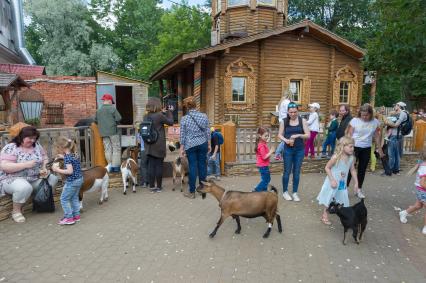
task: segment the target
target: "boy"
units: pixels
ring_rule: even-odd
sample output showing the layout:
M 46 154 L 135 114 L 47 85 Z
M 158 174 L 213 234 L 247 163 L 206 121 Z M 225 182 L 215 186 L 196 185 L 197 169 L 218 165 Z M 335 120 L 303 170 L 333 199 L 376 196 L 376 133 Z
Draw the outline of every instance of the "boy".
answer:
M 330 155 L 328 157 L 330 158 L 333 154 L 335 149 L 336 141 L 336 132 L 338 128 L 338 123 L 337 118 L 338 112 L 335 110 L 331 110 L 329 116 L 330 121 L 327 127 L 328 130 L 326 139 L 324 143 L 323 144 L 323 148 L 321 158 L 323 158 L 327 157 L 326 150 L 327 152 L 327 146 L 331 147 Z

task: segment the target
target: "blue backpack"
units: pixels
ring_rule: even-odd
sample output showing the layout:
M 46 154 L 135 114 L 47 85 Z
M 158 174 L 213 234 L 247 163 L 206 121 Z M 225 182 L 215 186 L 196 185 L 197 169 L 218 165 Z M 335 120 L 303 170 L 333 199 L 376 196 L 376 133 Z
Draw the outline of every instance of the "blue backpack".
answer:
M 215 130 L 212 134 L 212 137 L 215 136 L 218 138 L 218 144 L 221 145 L 224 143 L 224 139 L 222 134 L 220 132 L 216 131 Z

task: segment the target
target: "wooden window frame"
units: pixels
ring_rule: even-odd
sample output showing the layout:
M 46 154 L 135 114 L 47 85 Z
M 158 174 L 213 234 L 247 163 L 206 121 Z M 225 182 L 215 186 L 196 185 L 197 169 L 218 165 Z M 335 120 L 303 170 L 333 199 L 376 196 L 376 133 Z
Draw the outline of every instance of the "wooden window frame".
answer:
M 225 108 L 228 110 L 240 110 L 240 111 L 253 109 L 255 107 L 256 99 L 256 77 L 253 66 L 249 63 L 241 58 L 229 64 L 226 69 L 224 80 L 224 88 Z M 246 77 L 245 94 L 245 102 L 234 102 L 232 94 L 232 77 Z
M 272 0 L 272 4 L 264 3 L 259 2 L 263 0 L 256 0 L 256 2 L 257 6 L 261 6 L 272 7 L 277 7 L 277 2 L 276 0 Z
M 345 82 L 349 82 L 348 95 L 348 103 L 344 103 L 354 107 L 358 105 L 359 88 L 358 90 L 359 82 L 357 73 L 352 70 L 352 68 L 347 65 L 341 68 L 336 72 L 333 84 L 333 106 L 337 106 L 341 104 L 340 99 L 340 83 L 344 81 Z
M 65 124 L 64 113 L 64 104 L 62 103 L 57 104 L 57 103 L 50 103 L 46 104 L 46 124 L 52 124 L 61 125 Z
M 229 8 L 242 7 L 246 6 L 250 6 L 250 2 L 252 1 L 248 0 L 244 0 L 242 1 L 246 1 L 246 3 L 242 4 L 240 4 L 230 5 L 229 1 L 231 0 L 226 0 L 226 6 L 227 10 Z

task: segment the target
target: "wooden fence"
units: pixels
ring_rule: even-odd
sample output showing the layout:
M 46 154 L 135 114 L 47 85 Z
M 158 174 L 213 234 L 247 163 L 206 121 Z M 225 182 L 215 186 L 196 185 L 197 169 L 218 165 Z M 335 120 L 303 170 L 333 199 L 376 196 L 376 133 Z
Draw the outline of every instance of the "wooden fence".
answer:
M 256 160 L 255 147 L 256 136 L 257 128 L 236 128 L 236 162 L 252 162 Z M 276 149 L 281 141 L 277 138 L 278 132 L 278 128 L 272 128 L 270 134 L 270 140 L 268 144 L 269 148 L 274 147 Z M 325 136 L 323 132 L 319 132 L 317 136 L 315 142 L 315 152 L 316 156 L 320 155 L 322 151 L 322 145 L 325 139 Z M 413 133 L 408 136 L 404 136 L 404 144 L 403 148 L 404 152 L 413 152 Z

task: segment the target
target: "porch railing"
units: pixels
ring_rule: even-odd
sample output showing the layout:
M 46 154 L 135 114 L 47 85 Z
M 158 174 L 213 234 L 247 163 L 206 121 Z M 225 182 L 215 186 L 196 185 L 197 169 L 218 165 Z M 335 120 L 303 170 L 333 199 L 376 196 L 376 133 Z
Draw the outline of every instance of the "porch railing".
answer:
M 89 168 L 93 166 L 94 154 L 92 138 L 92 130 L 88 127 L 67 127 L 65 128 L 49 128 L 37 129 L 40 133 L 39 141 L 45 150 L 49 158 L 52 159 L 56 153 L 55 142 L 58 136 L 64 136 L 76 142 L 77 152 L 81 158 L 81 164 L 82 168 Z M 11 141 L 11 137 L 7 131 L 0 131 L 0 147 L 2 148 Z
M 256 160 L 255 147 L 256 136 L 257 128 L 236 128 L 236 156 L 237 162 L 251 162 Z M 315 152 L 316 156 L 320 155 L 322 151 L 322 145 L 325 139 L 325 135 L 324 132 L 320 132 L 317 136 L 315 142 Z M 404 153 L 411 152 L 413 151 L 413 137 L 415 133 L 411 133 L 410 135 L 404 137 L 404 142 L 403 149 Z M 277 136 L 278 132 L 278 128 L 272 128 L 270 134 L 271 136 L 268 145 L 270 149 L 273 145 L 276 149 L 280 142 Z M 328 147 L 327 152 L 328 154 L 329 149 Z

